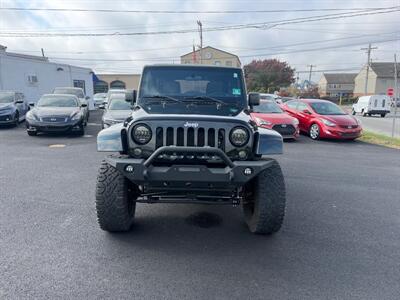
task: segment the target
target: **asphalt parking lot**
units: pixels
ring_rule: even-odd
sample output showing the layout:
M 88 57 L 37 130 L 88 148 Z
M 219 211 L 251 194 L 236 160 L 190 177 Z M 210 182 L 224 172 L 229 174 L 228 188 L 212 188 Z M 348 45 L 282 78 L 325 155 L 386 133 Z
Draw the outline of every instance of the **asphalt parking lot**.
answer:
M 0 128 L 0 299 L 61 298 L 86 299 L 132 299 L 136 298 L 157 299 L 400 299 L 400 279 L 400 151 L 357 142 L 312 141 L 303 135 L 297 142 L 285 143 L 285 155 L 278 157 L 285 175 L 287 190 L 287 214 L 282 230 L 272 237 L 250 235 L 244 224 L 240 208 L 193 205 L 138 205 L 136 224 L 131 233 L 110 235 L 97 227 L 94 203 L 94 197 L 97 168 L 104 155 L 96 152 L 95 137 L 99 127 L 99 113 L 93 113 L 85 137 L 42 136 L 28 137 L 22 124 L 17 128 Z

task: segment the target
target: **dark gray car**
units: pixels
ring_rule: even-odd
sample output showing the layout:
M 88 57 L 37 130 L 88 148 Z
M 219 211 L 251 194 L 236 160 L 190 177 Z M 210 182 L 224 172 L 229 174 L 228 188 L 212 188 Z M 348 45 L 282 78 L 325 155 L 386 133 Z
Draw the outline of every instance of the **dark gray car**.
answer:
M 26 126 L 28 135 L 33 136 L 40 132 L 49 132 L 76 133 L 80 135 L 84 135 L 84 125 L 86 121 L 83 109 L 86 107 L 86 104 L 81 104 L 78 98 L 73 95 L 66 95 L 48 94 L 42 96 L 36 105 L 30 104 L 35 107 L 31 110 L 30 110 L 26 117 Z
M 111 94 L 109 101 L 106 105 L 100 105 L 99 108 L 101 109 L 105 109 L 104 113 L 102 117 L 102 129 L 107 128 L 115 124 L 124 122 L 132 113 L 132 106 L 131 102 L 128 102 L 125 94 Z
M 29 109 L 29 106 L 25 99 L 25 97 L 22 93 L 13 91 L 0 91 L 0 124 L 12 124 L 16 126 L 20 122 L 24 120 L 26 114 Z

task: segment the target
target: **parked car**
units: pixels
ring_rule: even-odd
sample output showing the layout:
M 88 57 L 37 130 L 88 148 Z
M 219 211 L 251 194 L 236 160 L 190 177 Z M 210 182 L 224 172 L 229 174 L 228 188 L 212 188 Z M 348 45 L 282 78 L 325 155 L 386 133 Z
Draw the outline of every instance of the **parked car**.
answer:
M 111 94 L 109 101 L 106 106 L 104 105 L 100 105 L 99 108 L 105 110 L 102 117 L 102 129 L 107 128 L 115 124 L 124 122 L 132 113 L 132 103 L 128 101 L 125 94 Z
M 259 106 L 255 106 L 252 110 L 251 115 L 252 119 L 256 122 L 258 126 L 269 129 L 272 129 L 280 133 L 284 139 L 296 139 L 299 134 L 299 121 L 282 110 L 274 100 L 261 100 Z
M 31 103 L 30 104 L 33 108 L 26 114 L 26 126 L 28 135 L 32 136 L 37 135 L 38 132 L 55 132 L 76 133 L 80 135 L 84 135 L 84 125 L 86 121 L 84 110 L 87 106 L 79 101 L 79 100 L 76 96 L 68 94 L 46 94 L 41 97 L 37 104 Z
M 260 96 L 260 100 L 274 100 L 276 103 L 281 104 L 283 103 L 281 97 L 275 94 L 271 94 L 261 93 Z
M 104 104 L 106 100 L 107 96 L 107 93 L 95 93 L 93 97 L 94 104 L 97 108 L 100 105 Z
M 352 109 L 352 114 L 355 115 L 358 113 L 362 114 L 363 116 L 380 115 L 381 117 L 385 117 L 387 113 L 390 113 L 391 100 L 389 96 L 383 95 L 372 95 L 370 96 L 362 96 L 358 98 L 357 102 L 353 104 Z
M 106 99 L 105 100 L 105 104 L 104 102 L 105 106 L 107 104 L 109 100 L 111 95 L 116 94 L 126 94 L 127 90 L 125 89 L 109 89 L 107 93 Z
M 66 94 L 75 95 L 79 100 L 81 104 L 85 104 L 84 108 L 83 106 L 83 110 L 85 117 L 85 127 L 89 119 L 90 114 L 89 111 L 89 106 L 88 101 L 90 98 L 89 96 L 85 96 L 84 90 L 82 88 L 72 87 L 58 87 L 54 89 L 53 94 Z
M 25 119 L 25 115 L 29 109 L 29 106 L 25 99 L 24 94 L 19 92 L 13 91 L 0 91 L 0 124 L 12 124 L 16 126 Z
M 275 131 L 253 126 L 248 112 L 248 105 L 253 107 L 259 104 L 259 94 L 249 93 L 247 97 L 241 68 L 176 64 L 166 65 L 144 66 L 135 108 L 128 122 L 114 125 L 99 132 L 97 139 L 97 147 L 98 151 L 122 153 L 125 155 L 110 155 L 101 163 L 96 188 L 96 200 L 97 220 L 101 229 L 111 232 L 129 231 L 132 226 L 137 203 L 225 204 L 243 207 L 244 219 L 252 233 L 261 234 L 273 234 L 279 230 L 283 221 L 285 209 L 285 189 L 284 178 L 277 161 L 266 156 L 282 153 L 282 137 Z
M 321 138 L 346 139 L 355 139 L 361 136 L 362 130 L 361 123 L 354 117 L 346 113 L 337 105 L 329 101 L 317 99 L 298 99 L 296 100 L 288 101 L 283 106 L 286 111 L 292 116 L 298 119 L 300 131 L 308 133 L 311 138 L 315 140 Z

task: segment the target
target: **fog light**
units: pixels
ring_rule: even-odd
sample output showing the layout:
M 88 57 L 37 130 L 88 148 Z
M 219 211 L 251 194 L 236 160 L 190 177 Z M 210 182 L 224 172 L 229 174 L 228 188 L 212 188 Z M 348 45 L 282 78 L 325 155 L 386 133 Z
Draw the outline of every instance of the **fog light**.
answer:
M 250 167 L 244 169 L 244 174 L 248 176 L 248 175 L 252 175 L 253 171 L 252 168 L 248 168 Z
M 125 167 L 125 171 L 129 173 L 131 173 L 135 170 L 134 169 L 132 165 L 128 165 Z
M 244 159 L 247 157 L 247 152 L 244 150 L 240 150 L 238 154 L 239 158 Z
M 133 151 L 134 155 L 136 156 L 140 156 L 142 153 L 142 149 L 138 148 L 135 148 Z

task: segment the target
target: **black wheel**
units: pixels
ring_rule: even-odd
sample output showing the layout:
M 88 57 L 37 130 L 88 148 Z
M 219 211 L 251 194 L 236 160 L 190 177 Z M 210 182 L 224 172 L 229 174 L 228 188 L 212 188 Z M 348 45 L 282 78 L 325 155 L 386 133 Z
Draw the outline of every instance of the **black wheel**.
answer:
M 27 131 L 27 134 L 30 136 L 36 136 L 37 134 L 37 132 L 35 131 Z
M 13 124 L 16 128 L 19 124 L 19 113 L 17 110 L 15 113 L 14 122 Z
M 366 117 L 367 115 L 368 114 L 364 112 L 364 111 L 363 109 L 361 113 L 363 117 Z
M 380 115 L 382 116 L 380 117 L 385 118 L 386 114 L 384 113 Z
M 285 193 L 285 187 L 284 178 L 279 164 L 275 161 L 273 161 L 271 166 L 262 172 L 255 178 L 250 181 L 244 188 L 244 198 L 243 207 L 244 217 L 250 231 L 257 234 L 272 234 L 278 231 L 281 227 L 284 219 L 286 198 Z
M 134 201 L 138 195 L 138 187 L 129 181 L 115 168 L 104 161 L 103 161 L 101 165 L 97 179 L 96 192 L 96 205 L 97 217 L 100 228 L 106 231 L 112 232 L 129 231 L 133 223 L 136 204 Z
M 309 135 L 311 139 L 315 140 L 319 139 L 320 133 L 320 128 L 318 124 L 315 123 L 311 125 L 309 131 Z
M 356 111 L 355 113 L 354 109 L 352 109 L 352 115 L 356 115 Z

